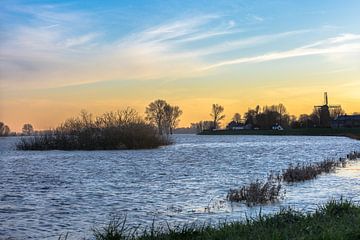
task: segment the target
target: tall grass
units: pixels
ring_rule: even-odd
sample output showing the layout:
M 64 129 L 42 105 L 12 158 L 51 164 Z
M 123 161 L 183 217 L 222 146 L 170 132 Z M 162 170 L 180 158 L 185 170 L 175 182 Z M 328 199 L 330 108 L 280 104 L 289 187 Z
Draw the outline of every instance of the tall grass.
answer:
M 93 119 L 92 115 L 86 112 L 82 112 L 80 116 L 76 118 L 72 118 L 67 120 L 54 130 L 41 135 L 22 138 L 17 145 L 17 149 L 22 150 L 102 150 L 125 149 L 139 149 L 154 148 L 172 143 L 167 136 L 159 135 L 157 130 L 153 125 L 146 123 L 133 109 L 126 109 L 121 111 L 106 113 Z
M 360 152 L 356 152 L 354 151 L 347 155 L 347 158 L 340 158 L 337 160 L 326 160 L 316 163 L 307 163 L 294 165 L 290 165 L 287 169 L 283 170 L 281 174 L 270 174 L 266 182 L 264 182 L 257 180 L 241 187 L 237 189 L 230 189 L 226 197 L 228 201 L 235 202 L 244 202 L 247 206 L 270 203 L 278 200 L 281 195 L 282 181 L 289 183 L 304 181 L 314 179 L 320 174 L 333 172 L 340 167 L 346 167 L 347 161 L 355 160 L 360 158 Z
M 347 155 L 347 159 L 351 160 L 355 160 L 360 159 L 360 152 L 352 151 L 354 152 L 352 152 Z
M 258 180 L 247 185 L 245 185 L 237 189 L 230 189 L 227 195 L 227 200 L 234 202 L 243 202 L 249 206 L 259 204 L 264 204 L 274 202 L 278 200 L 280 193 L 282 187 L 280 179 L 270 175 L 267 181 L 263 182 Z
M 346 162 L 341 159 L 339 160 L 325 160 L 321 162 L 317 163 L 310 163 L 304 164 L 290 165 L 287 169 L 283 170 L 282 177 L 285 182 L 296 182 L 310 180 L 315 178 L 319 175 L 323 173 L 329 173 L 335 171 L 336 168 L 341 166 L 342 167 L 346 166 Z
M 316 163 L 307 163 L 294 165 L 290 165 L 287 169 L 283 170 L 281 178 L 286 182 L 297 182 L 309 180 L 314 179 L 320 174 L 334 172 L 337 168 L 342 167 L 346 167 L 348 161 L 356 160 L 360 158 L 360 152 L 355 151 L 348 154 L 346 158 L 340 158 L 337 160 L 326 160 Z

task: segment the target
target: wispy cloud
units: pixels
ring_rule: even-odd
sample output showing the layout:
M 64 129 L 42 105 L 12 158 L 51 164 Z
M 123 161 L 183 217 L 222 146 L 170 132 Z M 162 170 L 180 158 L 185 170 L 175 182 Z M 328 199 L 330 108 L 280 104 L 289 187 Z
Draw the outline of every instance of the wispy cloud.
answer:
M 69 38 L 67 39 L 63 42 L 63 46 L 66 48 L 69 48 L 79 46 L 90 43 L 91 42 L 99 35 L 95 33 L 90 33 L 81 36 L 77 36 L 73 38 Z
M 165 78 L 170 79 L 175 79 L 198 76 L 208 74 L 205 70 L 214 69 L 225 66 L 244 63 L 252 63 L 304 56 L 315 55 L 322 55 L 358 51 L 360 35 L 348 33 L 285 51 L 267 52 L 260 48 L 265 53 L 254 56 L 249 56 L 226 60 L 210 64 L 212 57 L 223 56 L 224 53 L 257 47 L 263 44 L 279 41 L 295 36 L 301 36 L 314 31 L 314 29 L 304 29 L 251 36 L 234 20 L 225 19 L 220 15 L 210 14 L 166 21 L 150 27 L 127 33 L 123 33 L 108 40 L 106 35 L 97 24 L 90 13 L 84 12 L 63 11 L 66 6 L 58 5 L 14 7 L 7 10 L 25 14 L 31 21 L 23 22 L 5 30 L 0 47 L 0 66 L 2 86 L 6 85 L 15 88 L 20 84 L 34 86 L 53 87 L 118 79 L 134 79 L 141 80 Z M 260 21 L 254 14 L 253 20 Z
M 215 15 L 205 15 L 183 20 L 177 20 L 168 22 L 123 36 L 112 42 L 99 40 L 103 35 L 88 28 L 86 32 L 76 18 L 77 12 L 73 17 L 69 11 L 65 16 L 54 13 L 55 17 L 50 17 L 52 11 L 56 11 L 56 8 L 41 8 L 45 13 L 37 13 L 31 8 L 20 10 L 32 15 L 37 19 L 41 18 L 41 22 L 20 25 L 14 29 L 9 29 L 7 36 L 0 48 L 0 55 L 2 78 L 10 85 L 19 82 L 44 86 L 59 86 L 117 79 L 145 79 L 181 77 L 193 73 L 202 60 L 191 56 L 187 56 L 181 48 L 185 44 L 227 34 L 236 33 L 238 29 L 233 29 L 234 23 L 222 25 L 215 22 L 220 18 Z M 70 22 L 53 21 L 53 19 L 61 20 L 63 16 L 67 20 L 76 19 L 76 23 Z M 209 32 L 205 26 L 211 23 L 216 25 L 215 29 Z
M 327 55 L 339 53 L 353 53 L 360 52 L 360 42 L 350 43 L 345 43 L 351 41 L 358 39 L 360 35 L 350 34 L 343 34 L 337 37 L 328 39 L 303 46 L 293 49 L 285 51 L 268 53 L 256 56 L 249 57 L 245 57 L 229 60 L 223 61 L 203 67 L 201 70 L 208 70 L 230 65 L 240 64 L 247 63 L 255 63 L 271 61 L 290 58 L 306 56 L 317 55 Z M 344 44 L 337 44 L 342 43 Z
M 360 34 L 351 34 L 347 33 L 349 34 L 341 34 L 341 35 L 334 38 L 331 38 L 330 41 L 332 43 L 339 43 L 351 41 L 355 40 L 359 40 L 360 38 Z
M 280 39 L 288 37 L 302 34 L 311 32 L 314 29 L 302 29 L 304 30 L 299 30 L 283 32 L 263 35 L 256 36 L 243 38 L 230 41 L 226 41 L 219 44 L 201 48 L 192 52 L 193 55 L 201 56 L 205 56 L 209 55 L 222 53 L 256 46 L 266 43 L 270 43 Z

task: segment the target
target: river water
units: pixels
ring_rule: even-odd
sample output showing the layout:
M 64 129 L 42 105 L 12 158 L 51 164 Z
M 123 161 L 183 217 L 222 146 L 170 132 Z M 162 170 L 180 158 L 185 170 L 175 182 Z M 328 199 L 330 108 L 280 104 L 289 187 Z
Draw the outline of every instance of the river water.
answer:
M 91 238 L 91 228 L 105 223 L 113 216 L 126 216 L 129 224 L 148 226 L 154 221 L 160 224 L 167 220 L 170 224 L 198 222 L 213 222 L 238 220 L 257 215 L 261 208 L 262 213 L 271 213 L 288 206 L 302 210 L 311 211 L 318 205 L 330 199 L 343 197 L 355 201 L 360 201 L 360 164 L 353 164 L 334 173 L 322 175 L 315 180 L 294 184 L 284 184 L 286 193 L 280 202 L 265 206 L 248 207 L 243 204 L 230 204 L 225 200 L 228 190 L 258 179 L 264 179 L 272 171 L 280 171 L 289 165 L 304 162 L 315 162 L 330 158 L 343 157 L 352 150 L 360 151 L 360 142 L 342 137 L 272 136 L 215 136 L 175 135 L 173 145 L 151 150 L 89 151 L 15 151 L 15 144 L 18 138 L 0 138 L 0 239 L 58 239 L 60 234 L 70 233 L 68 239 Z

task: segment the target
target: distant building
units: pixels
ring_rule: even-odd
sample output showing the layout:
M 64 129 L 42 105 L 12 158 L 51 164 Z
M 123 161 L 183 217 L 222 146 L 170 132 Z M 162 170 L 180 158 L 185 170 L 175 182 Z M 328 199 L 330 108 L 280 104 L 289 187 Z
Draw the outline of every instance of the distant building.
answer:
M 360 114 L 356 115 L 341 115 L 335 118 L 331 123 L 331 127 L 334 128 L 353 128 L 360 127 Z
M 272 130 L 274 130 L 283 131 L 284 129 L 281 125 L 277 124 L 273 126 L 272 125 Z
M 240 130 L 244 129 L 244 124 L 238 122 L 232 121 L 226 126 L 226 129 L 231 130 Z
M 253 129 L 253 125 L 249 123 L 249 124 L 244 125 L 244 129 L 249 130 Z

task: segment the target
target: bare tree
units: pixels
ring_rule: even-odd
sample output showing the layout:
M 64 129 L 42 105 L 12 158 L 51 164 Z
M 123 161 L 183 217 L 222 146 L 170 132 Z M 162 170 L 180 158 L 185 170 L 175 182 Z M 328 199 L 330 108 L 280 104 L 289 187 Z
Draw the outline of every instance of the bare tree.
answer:
M 27 123 L 28 124 L 24 124 L 22 129 L 22 133 L 25 135 L 31 135 L 34 131 L 33 126 L 31 124 Z
M 164 119 L 165 118 L 165 114 L 164 109 L 167 104 L 165 100 L 159 100 L 161 99 L 157 100 L 154 100 L 156 101 L 150 103 L 146 109 L 145 114 L 146 112 L 146 118 L 144 118 L 157 127 L 160 135 L 162 135 Z
M 164 107 L 164 123 L 163 125 L 167 128 L 165 129 L 167 133 L 173 134 L 173 130 L 178 124 L 180 120 L 179 119 L 180 115 L 181 117 L 182 111 L 178 106 L 172 106 L 168 104 Z
M 212 106 L 212 110 L 210 115 L 213 119 L 213 124 L 216 129 L 219 125 L 219 122 L 225 118 L 225 115 L 221 114 L 224 112 L 224 107 L 218 104 L 213 104 Z
M 240 123 L 241 119 L 241 115 L 239 113 L 235 113 L 232 120 L 237 123 Z
M 0 136 L 8 136 L 10 133 L 10 128 L 2 122 L 0 122 Z
M 245 121 L 246 119 L 245 124 L 249 124 L 254 125 L 256 122 L 256 118 L 260 112 L 260 107 L 258 106 L 257 105 L 256 109 L 251 109 L 249 108 L 247 112 L 244 115 Z
M 93 115 L 87 111 L 85 110 L 81 110 L 80 114 L 80 118 L 81 122 L 86 126 L 83 127 L 92 127 L 94 123 L 93 120 Z
M 281 103 L 277 106 L 277 110 L 278 112 L 280 117 L 279 124 L 282 125 L 283 123 L 284 115 L 288 114 L 287 113 L 286 107 Z
M 135 110 L 129 107 L 125 109 L 116 111 L 117 112 L 107 112 L 102 115 L 97 117 L 95 123 L 96 126 L 101 127 L 116 127 L 128 125 L 130 124 L 142 122 L 142 120 L 138 114 Z
M 156 100 L 148 105 L 145 112 L 146 114 L 146 120 L 150 121 L 153 124 L 157 126 L 160 135 L 162 135 L 164 130 L 166 134 L 171 134 L 173 133 L 173 129 L 178 125 L 179 121 L 179 117 L 181 116 L 182 112 L 178 106 L 172 106 L 169 104 L 164 100 Z
M 335 119 L 337 117 L 341 115 L 345 115 L 346 114 L 345 110 L 340 107 L 336 107 L 338 108 L 332 108 L 328 109 L 330 110 L 330 115 L 331 119 Z
M 5 124 L 2 122 L 0 122 L 0 136 L 4 136 L 4 130 Z
M 320 113 L 319 109 L 315 108 L 314 108 L 312 113 L 310 114 L 310 118 L 313 123 L 313 125 L 317 127 L 320 126 Z

